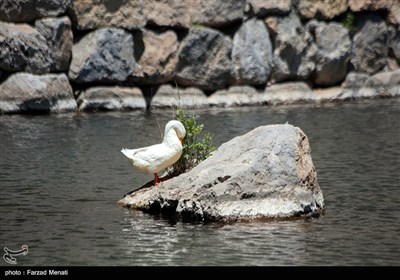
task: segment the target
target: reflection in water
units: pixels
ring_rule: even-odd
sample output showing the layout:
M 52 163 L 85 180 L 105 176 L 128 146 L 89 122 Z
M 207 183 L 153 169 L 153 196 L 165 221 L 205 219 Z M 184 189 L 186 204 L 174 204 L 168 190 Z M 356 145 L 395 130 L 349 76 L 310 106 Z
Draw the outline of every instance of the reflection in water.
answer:
M 22 265 L 400 265 L 400 237 L 398 233 L 400 196 L 399 180 L 400 154 L 400 99 L 392 99 L 322 106 L 289 106 L 197 111 L 207 130 L 214 133 L 216 146 L 261 125 L 289 122 L 301 128 L 309 136 L 313 159 L 325 200 L 326 208 L 325 215 L 319 219 L 227 224 L 199 224 L 175 223 L 140 212 L 117 207 L 115 202 L 129 191 L 151 180 L 151 176 L 133 172 L 127 160 L 120 152 L 121 147 L 131 148 L 156 144 L 161 140 L 158 125 L 163 128 L 173 113 L 157 111 L 150 113 L 136 112 L 89 114 L 66 114 L 46 116 L 0 116 L 0 247 L 17 248 L 26 243 L 29 247 L 29 254 L 17 262 Z

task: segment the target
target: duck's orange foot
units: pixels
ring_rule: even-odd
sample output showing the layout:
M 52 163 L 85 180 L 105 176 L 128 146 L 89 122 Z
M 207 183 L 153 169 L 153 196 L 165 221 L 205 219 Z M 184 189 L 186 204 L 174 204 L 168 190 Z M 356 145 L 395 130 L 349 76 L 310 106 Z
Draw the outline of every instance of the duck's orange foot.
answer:
M 158 174 L 156 173 L 154 173 L 154 186 L 158 186 L 160 182 L 159 177 L 158 179 Z

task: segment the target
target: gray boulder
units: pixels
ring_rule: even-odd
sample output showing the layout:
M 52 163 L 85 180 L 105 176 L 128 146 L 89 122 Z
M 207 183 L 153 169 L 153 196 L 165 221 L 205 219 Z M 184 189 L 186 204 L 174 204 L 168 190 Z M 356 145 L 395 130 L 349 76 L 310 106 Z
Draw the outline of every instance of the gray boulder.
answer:
M 46 39 L 36 30 L 29 25 L 25 24 L 17 24 L 2 22 L 0 22 L 0 68 L 11 72 L 22 71 L 40 74 L 49 73 L 52 64 L 51 53 L 48 47 Z
M 104 111 L 115 110 L 125 110 L 146 109 L 146 103 L 144 98 L 140 89 L 135 87 L 118 87 L 112 86 L 106 87 L 102 87 L 93 87 L 86 90 L 81 93 L 78 98 L 77 102 L 79 105 L 79 110 L 84 111 L 95 111 L 100 110 Z
M 385 22 L 379 15 L 372 14 L 368 15 L 363 15 L 358 24 L 360 31 L 356 33 L 353 39 L 353 43 L 351 63 L 353 64 L 355 71 L 368 73 L 369 74 L 374 74 L 380 71 L 386 64 L 386 58 L 388 55 L 388 30 Z
M 196 0 L 192 0 L 190 6 L 190 12 L 191 20 L 192 24 L 199 24 L 212 27 L 222 27 L 230 24 L 236 21 L 240 21 L 244 17 L 244 13 L 246 2 L 245 0 L 235 0 L 213 1 Z
M 316 23 L 315 28 L 310 28 L 314 34 L 316 45 L 318 49 L 316 58 L 316 62 L 314 82 L 316 85 L 325 86 L 331 86 L 343 81 L 347 73 L 347 67 L 351 51 L 351 41 L 347 29 L 342 26 L 341 24 L 332 22 L 327 24 L 323 23 Z
M 291 0 L 271 0 L 267 1 L 263 0 L 247 0 L 247 1 L 251 8 L 254 14 L 258 17 L 263 18 L 269 15 L 284 15 L 290 13 L 291 9 Z
M 52 62 L 51 69 L 49 69 L 53 72 L 68 71 L 69 64 L 72 52 L 73 40 L 73 36 L 71 28 L 71 23 L 68 17 L 62 17 L 58 18 L 46 18 L 35 21 L 35 27 L 39 32 L 46 40 L 50 50 L 50 54 Z
M 199 27 L 194 27 L 190 29 L 189 33 L 181 43 L 179 51 L 179 58 L 176 70 L 176 79 L 179 84 L 186 86 L 193 86 L 198 87 L 204 90 L 214 90 L 226 87 L 231 79 L 232 63 L 230 59 L 230 55 L 232 48 L 232 40 L 220 32 L 209 28 Z
M 29 22 L 34 20 L 38 18 L 47 17 L 54 17 L 59 15 L 65 13 L 72 1 L 70 0 L 8 0 L 2 0 L 0 3 L 0 20 L 15 22 Z
M 273 81 L 298 80 L 304 80 L 308 78 L 314 70 L 317 50 L 310 32 L 303 27 L 298 17 L 293 12 L 290 16 L 284 17 L 277 17 L 274 25 L 276 24 L 274 31 L 274 46 L 273 71 L 271 77 Z
M 234 35 L 232 53 L 232 59 L 234 72 L 234 76 L 237 82 L 241 84 L 261 85 L 266 83 L 270 75 L 272 60 L 272 47 L 268 31 L 263 21 L 252 19 L 242 24 L 238 32 Z
M 186 173 L 163 182 L 158 187 L 146 187 L 136 190 L 119 201 L 120 205 L 153 213 L 164 213 L 176 216 L 183 221 L 230 221 L 277 218 L 285 218 L 310 215 L 318 215 L 324 207 L 324 201 L 310 153 L 310 146 L 307 137 L 300 128 L 287 125 L 272 125 L 259 127 L 242 136 L 237 137 L 224 144 L 210 157 Z
M 134 48 L 133 36 L 129 33 L 121 29 L 115 28 L 101 28 L 84 36 L 80 41 L 73 46 L 73 54 L 69 72 L 69 78 L 75 82 L 79 83 L 102 82 L 120 82 L 125 81 L 128 76 L 132 73 L 135 67 Z
M 174 78 L 175 70 L 178 60 L 178 52 L 179 44 L 177 36 L 174 31 L 168 31 L 161 33 L 157 33 L 147 30 L 143 30 L 143 38 L 144 50 L 136 66 L 131 78 L 135 83 L 147 85 L 153 85 L 167 82 Z
M 67 77 L 65 74 L 34 75 L 29 73 L 16 73 L 7 78 L 0 86 L 0 113 L 11 113 L 34 112 L 63 112 L 76 110 L 77 106 L 72 90 Z
M 103 27 L 113 27 L 124 28 L 129 30 L 142 28 L 147 24 L 143 10 L 144 1 L 138 0 L 121 1 L 109 0 L 100 0 L 95 1 L 91 0 L 73 0 L 69 10 L 69 14 L 73 23 L 74 28 L 81 30 L 91 30 Z

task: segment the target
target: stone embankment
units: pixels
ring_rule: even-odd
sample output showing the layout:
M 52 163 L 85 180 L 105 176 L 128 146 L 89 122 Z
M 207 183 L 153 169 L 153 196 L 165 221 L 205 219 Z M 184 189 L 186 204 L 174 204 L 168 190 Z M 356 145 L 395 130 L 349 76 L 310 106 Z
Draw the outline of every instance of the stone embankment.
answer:
M 400 96 L 400 0 L 282 0 L 278 1 L 242 0 L 210 1 L 196 0 L 175 1 L 163 0 L 92 1 L 88 0 L 3 0 L 0 4 L 0 113 L 84 111 L 89 110 L 128 110 L 150 108 L 167 108 L 178 105 L 194 107 L 290 104 L 298 102 L 326 102 L 367 98 Z

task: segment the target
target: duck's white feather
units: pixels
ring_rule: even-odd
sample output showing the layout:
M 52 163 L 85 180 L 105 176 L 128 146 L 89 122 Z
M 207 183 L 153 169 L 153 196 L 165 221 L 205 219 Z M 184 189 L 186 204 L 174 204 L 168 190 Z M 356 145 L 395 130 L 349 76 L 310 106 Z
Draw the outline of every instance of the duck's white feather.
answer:
M 122 149 L 121 151 L 130 161 L 135 170 L 151 174 L 156 173 L 174 164 L 180 157 L 182 153 L 182 145 L 179 139 L 185 136 L 186 132 L 182 124 L 177 121 L 170 121 L 167 125 L 165 130 L 163 142 L 162 143 L 146 147 L 135 149 Z

